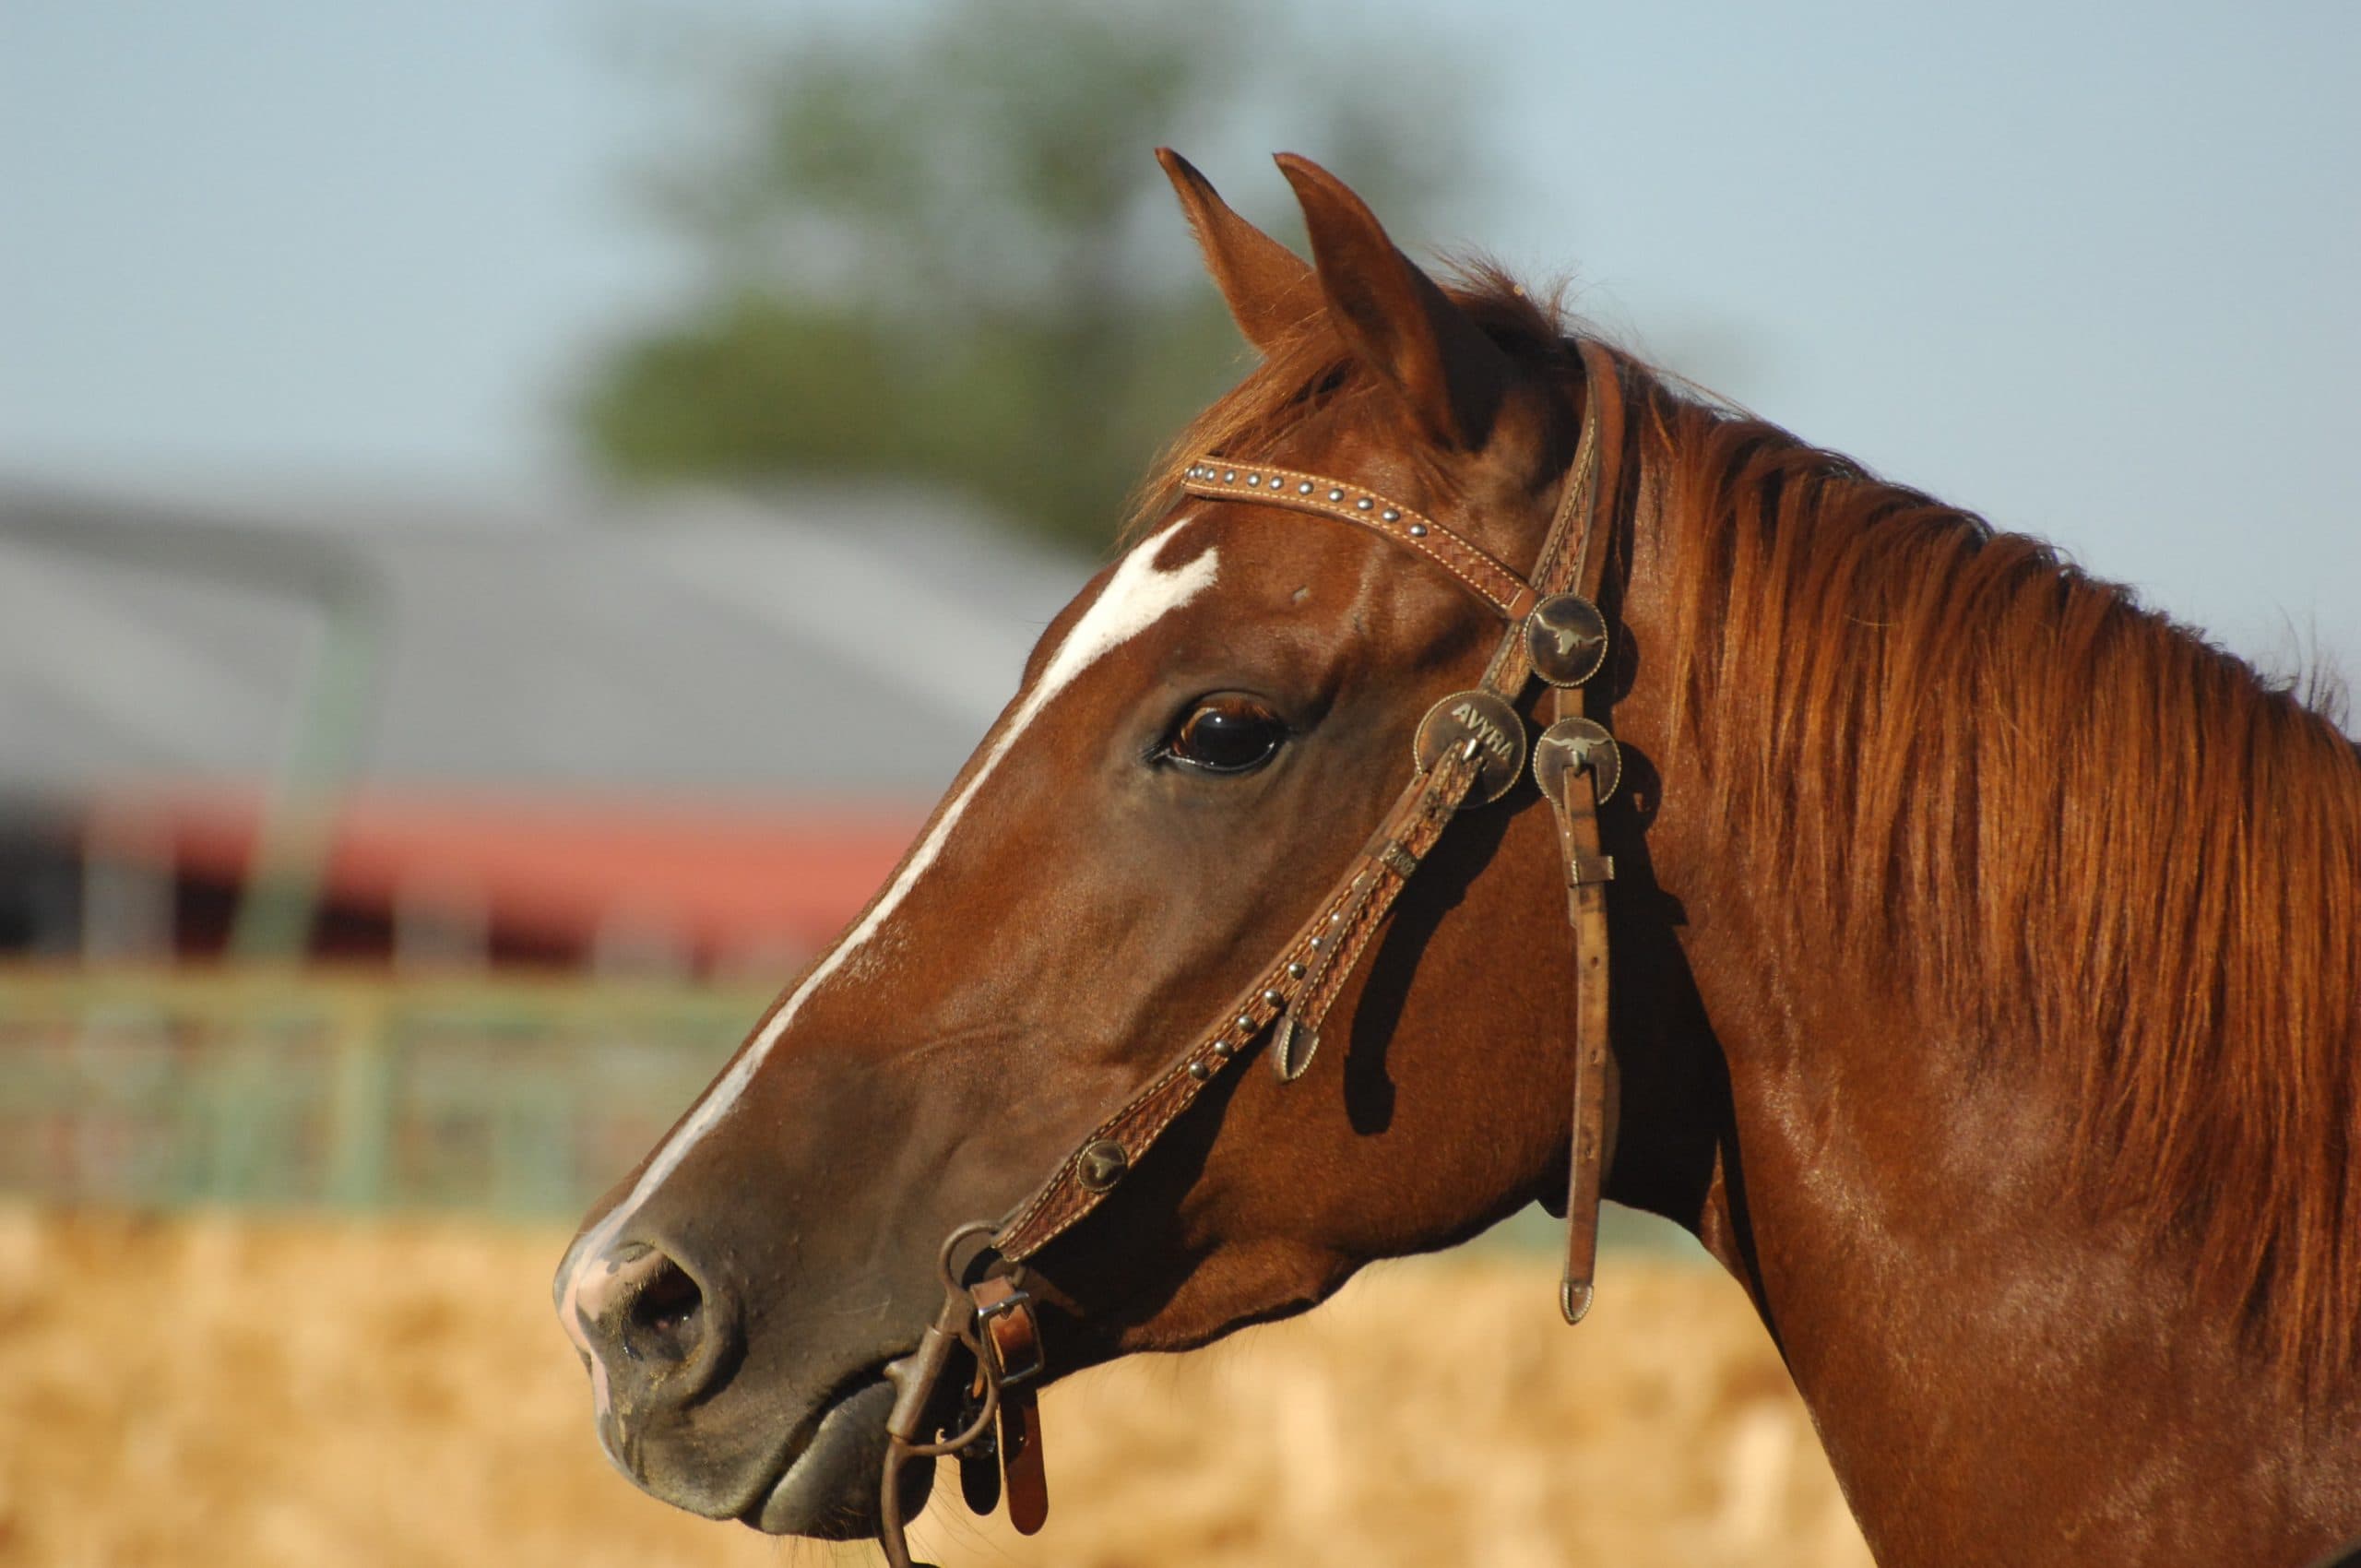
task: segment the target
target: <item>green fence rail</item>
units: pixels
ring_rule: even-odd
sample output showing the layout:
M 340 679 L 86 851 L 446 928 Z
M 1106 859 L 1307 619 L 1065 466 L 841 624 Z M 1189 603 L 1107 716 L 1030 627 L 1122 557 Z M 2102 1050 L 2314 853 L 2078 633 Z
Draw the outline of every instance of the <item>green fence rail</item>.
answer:
M 571 980 L 397 980 L 382 974 L 245 969 L 143 972 L 0 968 L 0 1194 L 45 1202 L 158 1208 L 199 1205 L 462 1210 L 527 1218 L 573 1218 L 637 1163 L 694 1099 L 763 1011 L 766 992 Z M 1608 1206 L 1604 1242 L 1701 1256 L 1688 1237 L 1663 1221 Z M 1490 1231 L 1486 1245 L 1550 1250 L 1561 1245 L 1560 1227 L 1531 1208 Z
M 630 1169 L 704 1087 L 761 1011 L 761 992 L 563 980 L 395 980 L 380 975 L 246 970 L 143 972 L 0 969 L 0 1191 L 53 1202 L 163 1206 L 196 1204 L 453 1208 L 540 1217 L 573 1215 Z

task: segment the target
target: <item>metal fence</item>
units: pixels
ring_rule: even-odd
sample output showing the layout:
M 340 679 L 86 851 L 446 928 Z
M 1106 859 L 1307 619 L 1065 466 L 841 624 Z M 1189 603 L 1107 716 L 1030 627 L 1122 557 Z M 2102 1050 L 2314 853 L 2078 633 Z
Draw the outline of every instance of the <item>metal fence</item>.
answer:
M 573 1215 L 624 1173 L 695 1098 L 761 1011 L 763 994 L 685 987 L 552 980 L 395 980 L 383 976 L 244 970 L 141 972 L 0 970 L 0 1191 L 55 1202 L 162 1206 L 194 1204 L 457 1208 L 525 1216 Z
M 255 969 L 107 971 L 0 968 L 0 1194 L 54 1203 L 164 1208 L 200 1204 L 460 1210 L 525 1218 L 574 1218 L 651 1148 L 718 1070 L 768 1000 L 765 992 L 577 980 L 398 980 L 382 974 Z M 1700 1257 L 1693 1241 L 1664 1221 L 1608 1206 L 1602 1241 Z M 1488 1233 L 1485 1245 L 1553 1250 L 1562 1244 L 1559 1225 L 1531 1207 Z

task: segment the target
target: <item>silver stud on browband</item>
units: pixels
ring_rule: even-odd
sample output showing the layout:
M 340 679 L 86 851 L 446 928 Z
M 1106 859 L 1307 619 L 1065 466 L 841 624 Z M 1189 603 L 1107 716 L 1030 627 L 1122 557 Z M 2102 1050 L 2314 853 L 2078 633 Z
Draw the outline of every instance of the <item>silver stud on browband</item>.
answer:
M 1255 1027 L 1254 1021 L 1250 1016 L 1242 1014 L 1237 1017 L 1236 1024 L 1240 1030 L 1251 1032 Z
M 1261 476 L 1257 474 L 1250 474 L 1246 481 L 1247 485 L 1251 487 L 1259 487 L 1261 483 Z
M 1383 520 L 1389 522 L 1395 522 L 1400 520 L 1401 515 L 1397 509 L 1387 508 L 1381 515 Z
M 1286 968 L 1288 978 L 1299 980 L 1304 978 L 1307 972 L 1306 967 L 1299 962 L 1290 962 Z
M 1368 497 L 1361 497 L 1355 503 L 1358 509 L 1365 512 L 1370 510 L 1373 505 L 1373 501 Z
M 1200 1083 L 1205 1082 L 1210 1078 L 1212 1070 L 1204 1061 L 1191 1062 L 1188 1070 L 1189 1075 L 1194 1080 Z
M 1286 999 L 1285 994 L 1275 989 L 1266 989 L 1263 994 L 1264 1002 L 1275 1007 L 1284 1005 Z
M 1298 489 L 1299 493 L 1308 495 L 1312 493 L 1315 488 L 1311 481 L 1305 481 L 1299 483 Z
M 1429 530 L 1424 524 L 1411 524 L 1407 531 L 1413 537 L 1424 537 Z
M 1344 499 L 1345 493 L 1341 489 L 1333 489 L 1328 492 L 1327 498 L 1332 503 L 1340 502 Z
M 1226 470 L 1223 475 L 1224 482 L 1235 482 L 1237 479 L 1236 470 Z

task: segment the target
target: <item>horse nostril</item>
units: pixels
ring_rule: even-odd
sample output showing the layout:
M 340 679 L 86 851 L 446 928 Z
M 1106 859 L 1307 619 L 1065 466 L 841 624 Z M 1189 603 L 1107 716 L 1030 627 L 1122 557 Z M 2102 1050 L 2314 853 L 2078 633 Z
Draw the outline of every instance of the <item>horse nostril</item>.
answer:
M 702 1327 L 703 1294 L 694 1279 L 671 1259 L 658 1255 L 645 1274 L 623 1317 L 622 1340 L 625 1355 L 635 1360 L 678 1362 L 687 1360 L 696 1348 Z

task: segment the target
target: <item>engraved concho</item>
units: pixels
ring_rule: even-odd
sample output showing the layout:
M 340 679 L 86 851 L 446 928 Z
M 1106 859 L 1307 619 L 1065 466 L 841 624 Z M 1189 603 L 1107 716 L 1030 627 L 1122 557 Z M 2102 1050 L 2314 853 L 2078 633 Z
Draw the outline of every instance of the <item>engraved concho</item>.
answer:
M 1526 647 L 1535 671 L 1546 682 L 1558 687 L 1576 686 L 1591 679 L 1602 666 L 1608 648 L 1608 629 L 1600 611 L 1588 600 L 1575 594 L 1559 594 L 1539 600 L 1525 620 Z
M 1420 720 L 1414 752 L 1420 773 L 1427 772 L 1449 751 L 1465 743 L 1472 736 L 1477 742 L 1478 776 L 1463 805 L 1485 804 L 1500 799 L 1516 781 L 1524 766 L 1527 733 L 1525 720 L 1504 698 L 1481 688 L 1457 692 L 1438 701 Z
M 1596 802 L 1603 804 L 1619 788 L 1621 767 L 1619 748 L 1608 731 L 1593 719 L 1577 717 L 1559 720 L 1548 728 L 1534 744 L 1533 760 L 1536 781 L 1547 798 L 1563 807 L 1563 792 L 1572 774 L 1586 769 L 1595 775 Z

